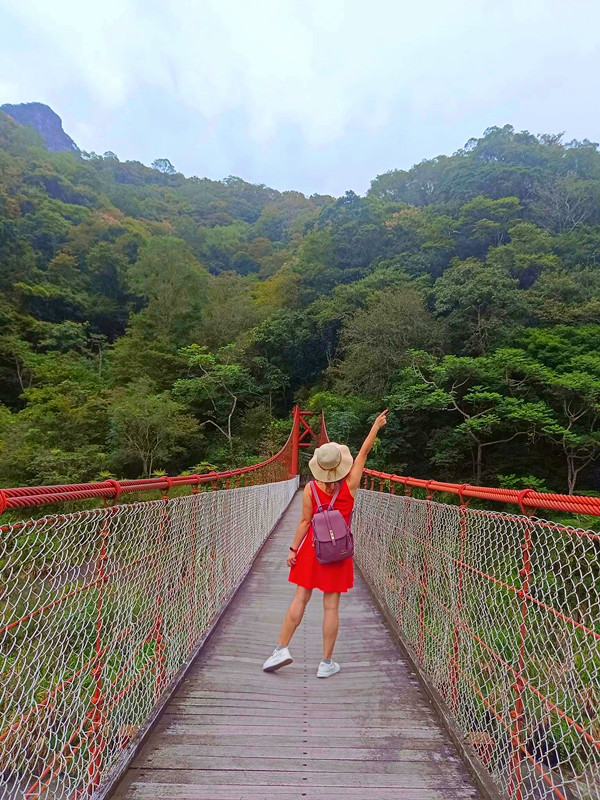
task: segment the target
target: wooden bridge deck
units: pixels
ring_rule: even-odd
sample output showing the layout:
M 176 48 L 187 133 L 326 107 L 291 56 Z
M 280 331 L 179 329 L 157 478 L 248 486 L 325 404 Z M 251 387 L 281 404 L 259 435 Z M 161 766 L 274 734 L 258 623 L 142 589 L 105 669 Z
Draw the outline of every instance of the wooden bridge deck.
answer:
M 298 492 L 213 637 L 201 653 L 144 746 L 128 770 L 114 796 L 120 800 L 265 800 L 275 798 L 308 798 L 312 800 L 458 800 L 480 797 L 468 772 L 437 719 L 423 690 L 399 652 L 359 575 L 354 590 L 342 599 L 340 635 L 335 655 L 343 670 L 328 680 L 318 680 L 315 675 L 320 656 L 321 594 L 315 591 L 305 619 L 290 648 L 295 662 L 277 673 L 265 674 L 260 668 L 276 642 L 282 616 L 292 594 L 284 561 L 299 516 L 300 496 Z

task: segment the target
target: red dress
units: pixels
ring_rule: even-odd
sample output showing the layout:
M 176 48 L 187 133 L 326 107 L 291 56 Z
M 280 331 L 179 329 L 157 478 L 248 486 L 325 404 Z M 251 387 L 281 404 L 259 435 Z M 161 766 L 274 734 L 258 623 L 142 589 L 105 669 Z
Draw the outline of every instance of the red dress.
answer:
M 288 581 L 308 589 L 319 589 L 324 592 L 344 592 L 353 587 L 353 581 L 354 575 L 352 558 L 326 564 L 320 564 L 316 559 L 313 543 L 313 533 L 311 525 L 305 538 L 301 544 L 297 554 L 296 564 L 291 567 Z M 348 487 L 346 480 L 344 480 L 333 508 L 340 511 L 348 524 L 354 505 L 354 499 Z M 315 484 L 321 503 L 327 507 L 333 496 L 326 493 Z M 311 490 L 311 497 L 314 515 L 317 509 L 315 498 Z

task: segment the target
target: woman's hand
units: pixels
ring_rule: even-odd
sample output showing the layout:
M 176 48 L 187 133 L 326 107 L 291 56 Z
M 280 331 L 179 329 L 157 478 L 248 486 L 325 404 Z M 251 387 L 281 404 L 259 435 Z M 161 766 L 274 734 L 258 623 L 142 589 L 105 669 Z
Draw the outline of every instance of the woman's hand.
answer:
M 287 557 L 286 562 L 288 567 L 291 567 L 296 564 L 297 556 L 296 558 L 296 553 L 294 553 L 290 551 Z
M 378 415 L 373 424 L 373 429 L 377 431 L 386 425 L 387 421 L 386 416 L 388 412 L 388 409 L 385 409 L 382 413 Z

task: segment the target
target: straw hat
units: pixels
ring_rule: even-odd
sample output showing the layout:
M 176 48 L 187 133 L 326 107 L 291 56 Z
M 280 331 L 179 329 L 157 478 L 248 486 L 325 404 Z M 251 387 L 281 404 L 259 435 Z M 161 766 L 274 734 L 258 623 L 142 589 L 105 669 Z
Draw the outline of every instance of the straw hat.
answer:
M 310 469 L 315 479 L 324 482 L 333 482 L 343 479 L 349 472 L 353 463 L 353 458 L 348 447 L 334 442 L 329 442 L 315 449 L 314 454 L 309 463 Z

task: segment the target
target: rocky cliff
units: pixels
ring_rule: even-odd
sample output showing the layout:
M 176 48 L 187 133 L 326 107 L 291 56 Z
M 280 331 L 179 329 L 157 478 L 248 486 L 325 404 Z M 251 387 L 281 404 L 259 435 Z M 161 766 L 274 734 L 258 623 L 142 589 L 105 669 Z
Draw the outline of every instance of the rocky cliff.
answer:
M 78 151 L 79 149 L 71 137 L 63 130 L 61 118 L 47 105 L 37 102 L 17 104 L 5 104 L 0 106 L 0 110 L 7 114 L 18 123 L 32 127 L 42 136 L 49 150 L 53 152 L 66 150 L 71 151 Z

